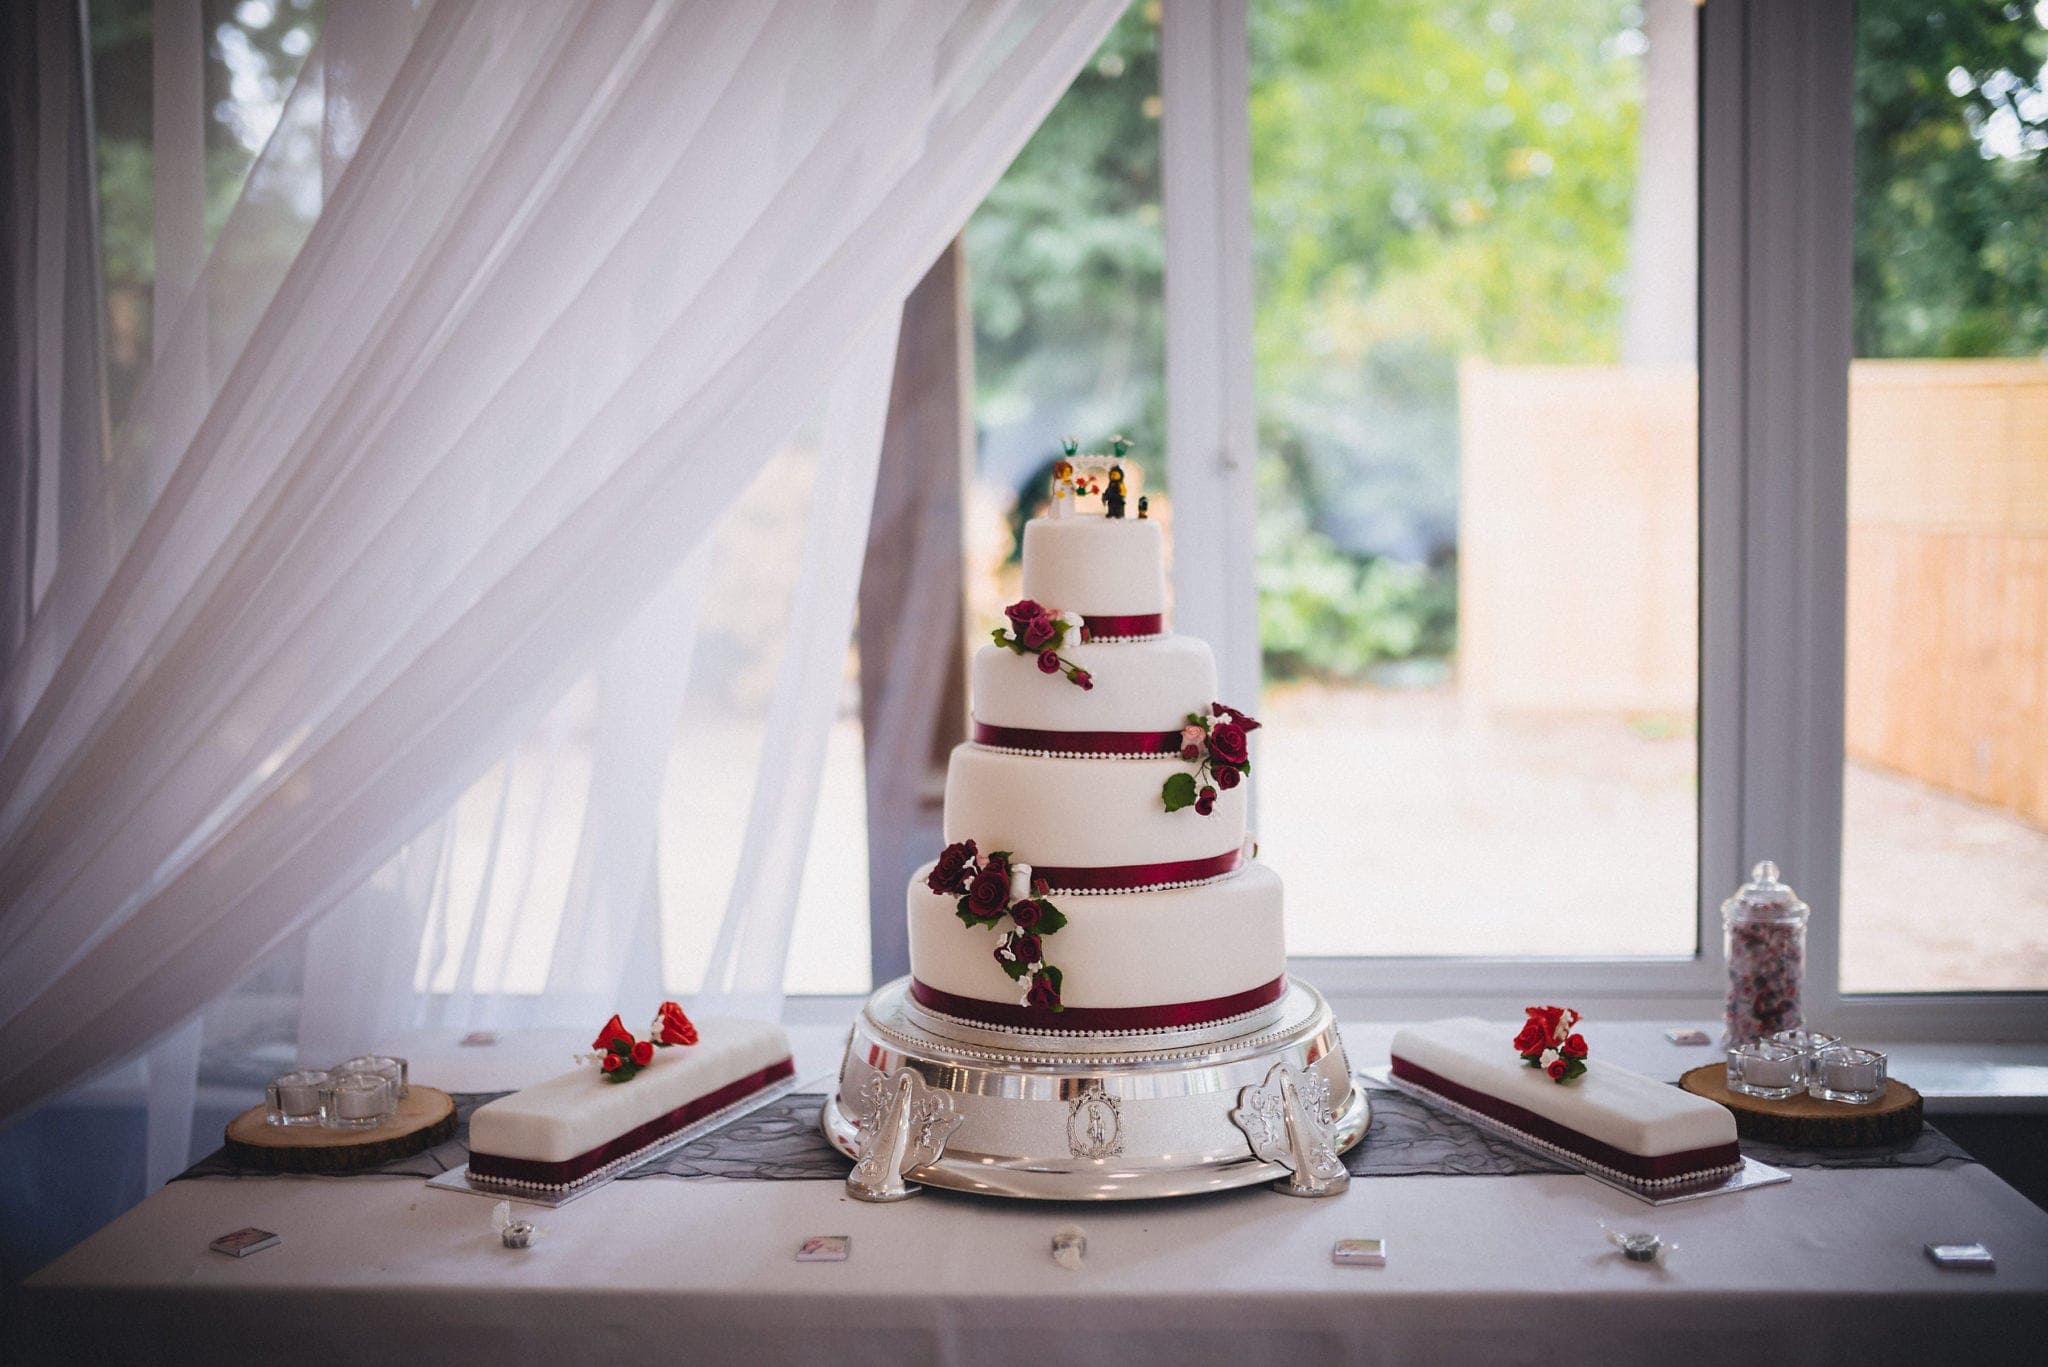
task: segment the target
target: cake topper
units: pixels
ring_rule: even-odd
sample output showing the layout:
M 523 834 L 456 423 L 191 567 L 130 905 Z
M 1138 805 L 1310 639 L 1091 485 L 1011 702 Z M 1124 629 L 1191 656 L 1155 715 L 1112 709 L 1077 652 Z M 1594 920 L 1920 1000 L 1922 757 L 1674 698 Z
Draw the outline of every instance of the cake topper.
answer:
M 651 1023 L 649 1039 L 636 1040 L 616 1012 L 601 1029 L 591 1048 L 604 1051 L 598 1055 L 602 1075 L 607 1082 L 618 1083 L 629 1081 L 641 1069 L 652 1063 L 657 1048 L 696 1045 L 699 1038 L 697 1030 L 676 1002 L 663 1001 Z
M 1139 520 L 1147 520 L 1149 513 L 1149 497 L 1141 495 L 1138 500 L 1138 513 L 1137 515 Z
M 1125 473 L 1121 464 L 1111 466 L 1101 495 L 1106 517 L 1113 519 L 1122 519 L 1125 514 L 1126 498 Z
M 1110 453 L 1081 453 L 1078 440 L 1070 435 L 1060 439 L 1061 454 L 1051 465 L 1048 515 L 1054 520 L 1064 520 L 1084 513 L 1083 499 L 1091 501 L 1084 511 L 1093 512 L 1093 500 L 1100 499 L 1104 517 L 1123 519 L 1132 498 L 1139 498 L 1141 517 L 1149 506 L 1140 495 L 1143 474 L 1137 463 L 1125 461 L 1133 443 L 1120 435 L 1112 439 Z
M 1531 1067 L 1541 1069 L 1555 1083 L 1562 1084 L 1576 1079 L 1585 1073 L 1588 1048 L 1584 1038 L 1574 1030 L 1582 1017 L 1572 1009 L 1550 1005 L 1525 1007 L 1526 1021 L 1513 1043 L 1514 1050 Z

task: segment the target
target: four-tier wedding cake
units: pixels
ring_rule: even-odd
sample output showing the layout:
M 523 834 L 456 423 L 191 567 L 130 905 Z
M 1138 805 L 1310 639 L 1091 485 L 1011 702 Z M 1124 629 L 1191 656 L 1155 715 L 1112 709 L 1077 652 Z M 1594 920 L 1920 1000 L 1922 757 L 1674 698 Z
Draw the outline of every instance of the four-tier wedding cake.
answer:
M 1251 1027 L 1280 1000 L 1286 988 L 1281 880 L 1257 860 L 1246 829 L 1251 717 L 1217 698 L 1217 667 L 1208 644 L 1168 629 L 1163 534 L 1139 488 L 1140 472 L 1122 453 L 1083 457 L 1071 449 L 1056 470 L 1051 511 L 1028 522 L 1023 533 L 1023 594 L 971 663 L 972 734 L 951 756 L 945 795 L 943 855 L 917 872 L 909 889 L 910 996 L 926 1013 L 981 1026 L 1068 1034 L 1183 1029 L 1229 1022 Z
M 971 736 L 951 752 L 939 856 L 913 874 L 908 896 L 909 976 L 877 988 L 853 1024 L 836 1089 L 820 1115 L 827 1138 L 856 1161 L 847 1188 L 863 1201 L 900 1200 L 920 1183 L 1022 1198 L 1121 1199 L 1184 1195 L 1271 1180 L 1297 1195 L 1333 1195 L 1349 1180 L 1340 1155 L 1364 1135 L 1370 1116 L 1327 1002 L 1287 976 L 1280 881 L 1246 835 L 1255 718 L 1218 696 L 1216 662 L 1206 642 L 1169 631 L 1164 536 L 1121 438 L 1106 455 L 1082 455 L 1071 440 L 1054 470 L 1049 510 L 1024 526 L 1022 594 L 971 661 Z

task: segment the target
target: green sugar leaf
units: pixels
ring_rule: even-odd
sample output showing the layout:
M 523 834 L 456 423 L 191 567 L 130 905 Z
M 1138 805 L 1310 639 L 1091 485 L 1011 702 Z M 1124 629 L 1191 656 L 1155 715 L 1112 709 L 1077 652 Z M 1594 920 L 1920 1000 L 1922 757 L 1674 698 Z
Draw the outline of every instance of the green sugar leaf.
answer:
M 1197 798 L 1197 787 L 1194 775 L 1186 772 L 1176 772 L 1163 783 L 1162 793 L 1165 809 L 1170 813 L 1193 805 Z

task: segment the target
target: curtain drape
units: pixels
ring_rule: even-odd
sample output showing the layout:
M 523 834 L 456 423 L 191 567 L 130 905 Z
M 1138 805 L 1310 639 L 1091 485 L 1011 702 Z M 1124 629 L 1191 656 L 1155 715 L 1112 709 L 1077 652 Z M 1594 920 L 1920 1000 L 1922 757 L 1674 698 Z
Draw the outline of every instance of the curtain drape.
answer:
M 417 25 L 371 116 L 342 137 L 317 107 L 343 67 L 317 48 L 115 441 L 106 473 L 7 664 L 0 805 L 0 1122 L 110 1061 L 110 1041 L 147 1041 L 172 1030 L 328 908 L 340 908 L 310 933 L 308 976 L 351 987 L 308 992 L 303 1027 L 354 1044 L 373 1010 L 448 1008 L 492 985 L 494 908 L 552 900 L 547 998 L 605 1003 L 645 965 L 664 859 L 656 806 L 735 775 L 688 765 L 695 697 L 719 682 L 704 666 L 710 584 L 731 571 L 735 511 L 750 499 L 794 516 L 800 553 L 772 622 L 774 667 L 704 985 L 714 996 L 756 1002 L 776 994 L 855 584 L 901 300 L 1058 96 L 1122 6 L 1114 0 L 798 0 L 742 6 L 626 0 L 527 6 L 436 0 Z M 549 899 L 544 860 L 567 866 L 566 891 Z M 550 727 L 583 727 L 583 742 L 549 749 Z M 575 823 L 562 851 L 537 845 L 565 819 Z

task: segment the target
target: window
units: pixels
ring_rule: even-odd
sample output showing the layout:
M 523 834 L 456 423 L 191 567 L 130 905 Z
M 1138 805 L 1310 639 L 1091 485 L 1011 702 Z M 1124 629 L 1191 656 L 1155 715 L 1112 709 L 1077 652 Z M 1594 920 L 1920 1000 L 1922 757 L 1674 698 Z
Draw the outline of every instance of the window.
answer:
M 1165 430 L 1179 542 L 1177 621 L 1216 643 L 1226 681 L 1242 659 L 1264 666 L 1261 846 L 1289 881 L 1291 947 L 1341 1007 L 1418 1010 L 1541 990 L 1630 1012 L 1710 1010 L 1721 989 L 1718 904 L 1756 859 L 1776 858 L 1817 909 L 1806 990 L 1813 1011 L 1840 1029 L 1898 1036 L 2038 1036 L 2040 999 L 1983 992 L 2048 987 L 2047 781 L 2048 463 L 2030 407 L 2043 396 L 2047 10 L 1946 0 L 1495 3 L 1251 0 L 1244 6 L 1135 7 L 1039 137 L 1066 147 L 1052 171 L 1023 157 L 971 231 L 988 565 L 1015 554 L 1001 519 L 1062 426 Z M 1025 299 L 1078 308 L 1080 331 L 1030 327 Z M 1914 520 L 1977 579 L 1901 541 Z M 1149 237 L 1160 205 L 1161 263 L 1109 251 Z M 987 617 L 1008 585 L 991 572 L 969 611 Z M 1149 352 L 1155 308 L 1164 340 L 1163 386 Z M 1242 583 L 1243 611 L 1213 606 Z
M 1022 523 L 1042 508 L 1060 437 L 1071 432 L 1094 450 L 1119 431 L 1134 437 L 1154 495 L 1163 484 L 1163 314 L 1158 65 L 1159 4 L 1136 4 L 1125 14 L 972 218 L 965 235 L 974 328 L 975 476 L 967 511 L 967 572 L 970 622 L 993 622 L 1020 593 Z M 1159 517 L 1170 515 L 1166 499 L 1155 497 Z
M 1265 670 L 1262 845 L 1290 879 L 1290 944 L 1304 955 L 1691 955 L 1697 940 L 1696 18 L 1691 0 L 1552 4 L 1257 0 L 1250 14 L 1250 115 L 1258 389 L 1259 604 Z
M 1917 0 L 1862 0 L 1857 9 L 1854 357 L 1849 370 L 1848 539 L 1841 981 L 1845 993 L 2048 989 L 2048 69 L 2048 9 Z

